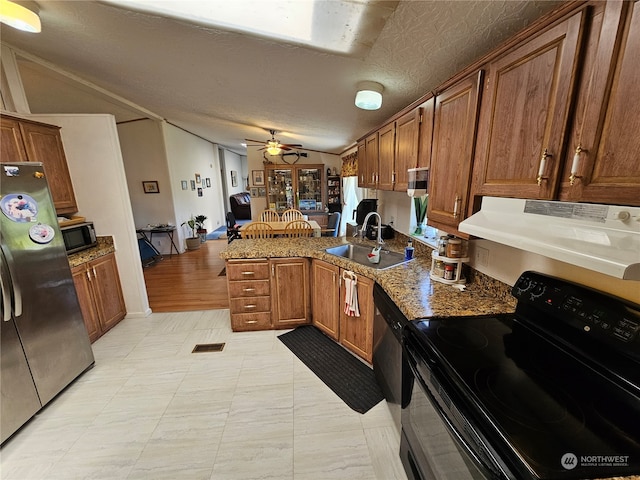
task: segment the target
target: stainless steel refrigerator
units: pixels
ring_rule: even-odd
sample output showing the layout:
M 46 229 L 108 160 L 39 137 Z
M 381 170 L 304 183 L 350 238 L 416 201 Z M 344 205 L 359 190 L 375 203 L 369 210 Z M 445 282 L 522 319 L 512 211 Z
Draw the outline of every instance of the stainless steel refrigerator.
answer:
M 79 305 L 64 244 L 42 163 L 26 163 L 0 163 L 0 274 L 2 297 L 2 318 L 0 336 L 0 444 L 8 438 L 76 378 L 94 363 L 94 357 Z

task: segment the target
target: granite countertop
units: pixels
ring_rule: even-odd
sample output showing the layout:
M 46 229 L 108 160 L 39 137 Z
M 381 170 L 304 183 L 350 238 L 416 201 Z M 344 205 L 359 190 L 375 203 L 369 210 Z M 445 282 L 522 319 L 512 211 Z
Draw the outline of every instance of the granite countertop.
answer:
M 491 315 L 502 313 L 512 313 L 515 309 L 515 299 L 508 294 L 510 287 L 480 274 L 473 277 L 463 292 L 453 286 L 434 281 L 429 276 L 431 265 L 431 249 L 424 245 L 414 244 L 416 257 L 412 261 L 384 270 L 380 270 L 326 253 L 326 248 L 348 243 L 356 243 L 373 247 L 375 242 L 356 238 L 334 237 L 315 238 L 245 239 L 233 241 L 220 253 L 220 257 L 227 260 L 236 259 L 289 257 L 305 257 L 319 259 L 365 276 L 379 283 L 408 319 L 445 316 Z M 407 241 L 400 238 L 386 241 L 386 248 L 392 251 L 403 252 Z
M 68 256 L 70 267 L 73 268 L 100 257 L 115 252 L 115 248 L 112 236 L 98 236 L 97 239 L 98 245 L 94 247 L 72 254 Z

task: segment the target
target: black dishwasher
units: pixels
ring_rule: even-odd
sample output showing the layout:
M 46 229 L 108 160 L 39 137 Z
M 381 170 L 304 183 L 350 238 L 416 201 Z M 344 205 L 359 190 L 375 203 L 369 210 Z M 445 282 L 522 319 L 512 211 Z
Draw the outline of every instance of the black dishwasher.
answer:
M 375 283 L 373 295 L 375 306 L 375 311 L 373 333 L 373 370 L 379 385 L 387 401 L 398 431 L 401 431 L 401 399 L 402 377 L 402 351 L 401 340 L 403 327 L 409 322 L 404 315 L 386 293 L 381 286 Z

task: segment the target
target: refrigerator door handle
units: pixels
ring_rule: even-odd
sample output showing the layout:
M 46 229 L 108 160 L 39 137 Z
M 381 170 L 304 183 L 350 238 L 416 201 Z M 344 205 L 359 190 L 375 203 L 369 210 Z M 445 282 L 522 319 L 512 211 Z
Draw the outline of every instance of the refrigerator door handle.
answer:
M 16 276 L 13 267 L 13 259 L 10 253 L 3 245 L 0 240 L 0 248 L 2 252 L 3 264 L 6 264 L 9 279 L 4 279 L 2 283 L 3 285 L 3 300 L 4 302 L 5 288 L 8 289 L 12 287 L 13 291 L 13 314 L 15 319 L 18 319 L 22 314 L 22 300 L 21 289 L 15 280 Z M 11 309 L 5 308 L 4 316 L 6 316 L 8 311 L 8 315 L 11 315 Z M 3 267 L 2 271 L 2 275 L 5 276 L 5 270 Z
M 6 263 L 3 255 L 0 251 L 0 288 L 2 296 L 2 306 L 3 316 L 2 321 L 10 321 L 12 317 L 11 295 L 9 290 L 8 281 L 6 270 Z

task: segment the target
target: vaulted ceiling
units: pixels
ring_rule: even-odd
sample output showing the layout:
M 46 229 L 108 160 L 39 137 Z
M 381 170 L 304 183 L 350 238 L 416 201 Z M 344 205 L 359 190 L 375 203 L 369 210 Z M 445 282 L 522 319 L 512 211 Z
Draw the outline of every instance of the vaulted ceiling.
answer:
M 343 152 L 358 138 L 562 2 L 554 1 L 506 0 L 461 1 L 404 0 L 371 2 L 363 30 L 358 32 L 358 46 L 348 53 L 337 53 L 147 12 L 130 10 L 101 1 L 39 1 L 42 34 L 27 34 L 2 25 L 0 40 L 18 50 L 19 67 L 32 113 L 113 113 L 119 122 L 153 115 L 242 154 L 241 143 L 248 139 L 269 140 L 269 128 L 279 132 L 276 137 L 283 143 L 298 143 L 309 149 L 335 153 Z M 363 111 L 354 106 L 356 84 L 366 79 L 384 84 L 383 107 L 376 111 Z M 322 8 L 331 9 L 338 0 L 322 0 Z M 282 9 L 284 0 L 272 0 Z M 230 0 L 208 0 L 213 4 Z

